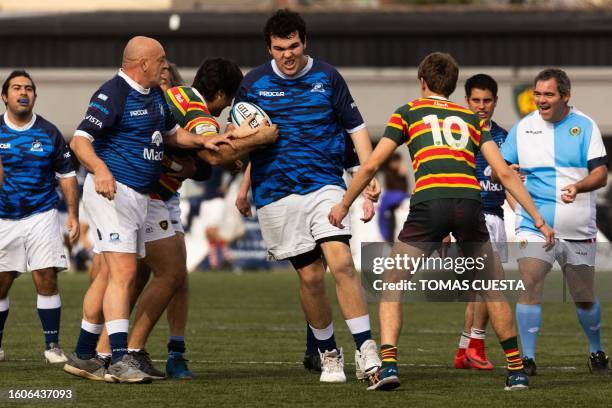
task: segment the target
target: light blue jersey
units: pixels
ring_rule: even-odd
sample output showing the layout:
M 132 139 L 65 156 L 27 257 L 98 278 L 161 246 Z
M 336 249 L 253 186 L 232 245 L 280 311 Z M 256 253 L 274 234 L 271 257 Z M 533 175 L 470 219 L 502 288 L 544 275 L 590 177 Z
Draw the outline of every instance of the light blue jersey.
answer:
M 607 164 L 607 156 L 599 128 L 593 120 L 581 112 L 572 108 L 569 114 L 558 123 L 553 124 L 542 119 L 537 110 L 521 120 L 511 129 L 506 140 L 501 149 L 501 153 L 506 161 L 520 166 L 520 171 L 526 174 L 526 187 L 544 219 L 555 231 L 558 238 L 573 240 L 588 240 L 596 237 L 597 229 L 595 221 L 596 192 L 578 194 L 574 202 L 566 205 L 561 199 L 562 188 L 582 180 L 594 168 Z M 539 232 L 530 216 L 517 205 L 517 214 L 516 231 L 530 231 Z

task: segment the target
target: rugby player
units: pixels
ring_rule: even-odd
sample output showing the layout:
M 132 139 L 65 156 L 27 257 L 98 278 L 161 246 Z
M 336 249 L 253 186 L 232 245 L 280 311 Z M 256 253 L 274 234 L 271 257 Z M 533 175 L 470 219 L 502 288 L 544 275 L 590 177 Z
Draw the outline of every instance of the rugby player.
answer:
M 504 159 L 508 162 L 520 166 L 520 172 L 526 175 L 526 186 L 547 223 L 554 227 L 558 241 L 554 251 L 544 251 L 539 243 L 544 240 L 533 219 L 526 215 L 521 207 L 517 208 L 516 228 L 519 245 L 519 270 L 526 289 L 521 295 L 516 306 L 516 315 L 524 357 L 523 364 L 530 375 L 536 374 L 535 355 L 536 341 L 541 325 L 541 302 L 544 280 L 555 261 L 560 265 L 575 303 L 578 320 L 588 340 L 589 350 L 588 365 L 592 373 L 608 373 L 609 362 L 602 345 L 600 332 L 601 320 L 601 306 L 594 293 L 594 279 L 597 229 L 595 219 L 596 190 L 607 185 L 607 155 L 598 126 L 592 119 L 569 104 L 571 93 L 571 82 L 566 73 L 559 69 L 552 68 L 541 71 L 534 79 L 534 99 L 538 109 L 521 120 L 511 129 L 507 139 L 501 149 Z
M 184 338 L 189 302 L 184 234 L 181 222 L 178 191 L 186 177 L 202 181 L 210 175 L 210 164 L 200 158 L 194 159 L 193 152 L 179 149 L 165 149 L 161 177 L 151 193 L 144 234 L 147 256 L 138 264 L 138 282 L 132 296 L 133 305 L 148 280 L 149 272 L 153 271 L 153 279 L 143 292 L 138 305 L 134 324 L 128 344 L 128 348 L 140 362 L 142 370 L 155 379 L 165 378 L 164 373 L 154 368 L 149 355 L 144 349 L 148 337 L 164 309 L 168 305 L 168 320 L 171 332 L 168 348 L 169 355 L 166 365 L 166 376 L 175 378 L 192 379 L 194 374 L 187 367 L 183 354 L 186 350 Z M 192 87 L 176 86 L 164 89 L 166 100 L 175 119 L 180 126 L 205 138 L 218 135 L 220 127 L 215 118 L 232 102 L 243 76 L 237 63 L 221 58 L 206 59 L 196 73 Z M 222 150 L 220 157 L 207 157 L 208 161 L 230 167 L 236 166 L 236 157 L 247 153 L 254 148 L 275 141 L 277 134 L 274 127 L 265 126 L 252 135 L 235 141 L 235 150 Z M 103 356 L 108 344 L 103 338 L 98 345 L 98 355 Z M 170 303 L 164 302 L 168 298 L 168 294 L 172 295 Z
M 480 184 L 483 211 L 487 228 L 494 251 L 496 262 L 505 263 L 508 257 L 507 238 L 505 230 L 503 204 L 506 199 L 504 187 L 491 179 L 491 169 L 481 153 L 476 152 L 476 176 Z M 464 329 L 461 335 L 457 352 L 454 359 L 454 366 L 459 369 L 470 368 L 485 370 L 492 370 L 493 366 L 486 356 L 485 349 L 485 337 L 488 318 L 486 305 L 481 301 L 467 303 L 464 318 Z M 499 126 L 492 118 L 497 104 L 498 98 L 497 94 L 498 88 L 497 82 L 490 76 L 486 74 L 477 74 L 467 79 L 465 83 L 465 99 L 468 108 L 475 113 L 489 131 L 492 139 L 499 147 L 506 140 L 507 131 Z M 510 195 L 508 201 L 514 209 L 514 201 Z
M 370 321 L 360 281 L 355 269 L 349 246 L 350 231 L 337 228 L 327 223 L 326 216 L 332 204 L 342 196 L 345 186 L 342 176 L 345 153 L 345 133 L 350 134 L 361 162 L 365 161 L 372 149 L 367 128 L 342 76 L 330 65 L 306 55 L 306 24 L 299 14 L 286 10 L 278 10 L 268 20 L 264 28 L 265 40 L 272 60 L 250 71 L 245 77 L 235 100 L 255 103 L 265 111 L 279 128 L 279 139 L 268 147 L 251 152 L 249 167 L 241 188 L 246 192 L 250 182 L 259 221 L 270 259 L 288 259 L 296 270 L 300 280 L 300 294 L 303 311 L 317 341 L 322 367 L 320 382 L 346 382 L 343 351 L 335 342 L 330 303 L 325 292 L 325 261 L 336 281 L 336 290 L 342 313 L 355 341 L 356 348 L 357 376 L 365 376 L 375 371 L 380 365 L 376 344 L 371 337 Z M 372 183 L 373 194 L 377 200 L 380 189 L 377 183 Z
M 96 229 L 96 247 L 103 255 L 109 269 L 108 282 L 103 291 L 89 289 L 84 300 L 84 317 L 76 350 L 63 369 L 71 374 L 88 377 L 101 368 L 95 354 L 95 346 L 104 323 L 110 338 L 112 361 L 103 378 L 108 382 L 124 382 L 129 383 L 150 382 L 151 378 L 139 368 L 139 363 L 127 348 L 130 305 L 130 291 L 136 281 L 137 257 L 144 257 L 143 235 L 150 193 L 160 174 L 164 143 L 187 148 L 218 150 L 220 144 L 231 144 L 228 134 L 205 139 L 179 128 L 170 112 L 160 88 L 161 72 L 167 63 L 163 47 L 154 39 L 139 36 L 131 39 L 124 49 L 122 67 L 118 74 L 99 88 L 93 95 L 85 116 L 71 142 L 73 150 L 81 162 L 91 172 L 86 178 L 83 196 L 84 206 Z
M 422 97 L 398 108 L 390 119 L 384 135 L 369 159 L 361 167 L 343 198 L 329 212 L 329 223 L 339 228 L 354 200 L 399 145 L 407 143 L 415 172 L 416 184 L 411 200 L 410 212 L 391 255 L 400 254 L 410 257 L 428 256 L 450 232 L 455 236 L 464 254 L 473 258 L 480 257 L 484 259 L 486 272 L 499 276 L 491 262 L 493 257 L 482 209 L 479 184 L 476 177 L 474 154 L 479 150 L 503 184 L 532 217 L 549 245 L 554 245 L 554 232 L 546 224 L 517 175 L 506 165 L 489 133 L 473 112 L 448 100 L 449 95 L 455 90 L 458 74 L 458 65 L 449 54 L 436 52 L 429 55 L 419 64 L 418 75 Z M 385 291 L 379 305 L 381 328 L 381 369 L 370 377 L 369 390 L 386 390 L 398 387 L 397 346 L 402 323 L 401 293 Z M 508 372 L 505 390 L 527 389 L 529 379 L 523 370 L 510 306 L 504 299 L 487 292 L 482 292 L 493 325 L 506 355 Z M 395 282 L 416 271 L 397 271 L 386 274 L 385 279 Z
M 61 363 L 67 360 L 59 344 L 61 301 L 58 286 L 58 272 L 67 268 L 68 264 L 63 246 L 59 216 L 56 208 L 59 198 L 56 189 L 58 182 L 65 199 L 68 213 L 66 223 L 70 241 L 75 243 L 79 235 L 78 211 L 79 191 L 71 156 L 61 133 L 54 125 L 33 111 L 37 96 L 35 83 L 26 71 L 18 70 L 10 73 L 2 87 L 2 98 L 7 110 L 0 119 L 0 156 L 6 170 L 5 183 L 0 189 L 0 281 L 0 346 L 5 323 L 9 312 L 9 290 L 14 280 L 19 274 L 30 271 L 37 291 L 37 307 L 45 339 L 44 359 L 51 363 Z M 4 360 L 4 351 L 0 348 L 0 360 Z

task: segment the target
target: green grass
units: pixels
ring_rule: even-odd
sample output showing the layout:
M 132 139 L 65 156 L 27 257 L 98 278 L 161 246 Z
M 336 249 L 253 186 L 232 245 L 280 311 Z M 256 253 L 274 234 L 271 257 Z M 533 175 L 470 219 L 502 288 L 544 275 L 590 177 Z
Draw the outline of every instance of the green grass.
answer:
M 337 406 L 341 407 L 376 406 L 529 406 L 610 406 L 612 377 L 594 377 L 589 374 L 586 364 L 586 341 L 577 322 L 572 304 L 544 304 L 543 327 L 538 346 L 538 376 L 532 378 L 530 392 L 508 393 L 503 391 L 504 369 L 500 367 L 493 372 L 473 372 L 453 369 L 451 365 L 462 323 L 463 305 L 444 303 L 414 303 L 406 305 L 404 329 L 399 346 L 402 387 L 390 393 L 367 393 L 364 385 L 355 381 L 353 359 L 354 345 L 337 309 L 334 313 L 338 344 L 345 347 L 347 384 L 319 384 L 317 375 L 306 372 L 301 365 L 304 343 L 304 321 L 299 304 L 296 275 L 290 272 L 242 274 L 204 273 L 191 275 L 192 301 L 187 335 L 188 357 L 197 379 L 190 381 L 163 381 L 148 385 L 128 385 L 95 383 L 67 375 L 60 368 L 42 363 L 43 338 L 35 307 L 36 296 L 29 275 L 16 280 L 10 294 L 11 309 L 2 344 L 8 360 L 0 363 L 0 390 L 24 388 L 71 388 L 77 394 L 72 406 L 150 407 L 249 406 Z M 87 285 L 87 276 L 63 274 L 61 280 L 63 309 L 61 339 L 65 350 L 71 352 L 76 341 L 81 317 L 81 300 Z M 163 317 L 149 341 L 148 350 L 162 369 L 167 337 L 167 325 Z M 489 356 L 496 366 L 503 366 L 503 354 L 489 329 Z M 0 400 L 0 406 L 51 406 L 55 404 L 38 402 L 11 404 Z M 375 304 L 371 304 L 374 332 L 378 336 Z M 611 339 L 609 326 L 603 326 L 603 340 Z M 605 303 L 604 318 L 612 315 L 612 305 Z M 328 293 L 335 297 L 331 280 Z

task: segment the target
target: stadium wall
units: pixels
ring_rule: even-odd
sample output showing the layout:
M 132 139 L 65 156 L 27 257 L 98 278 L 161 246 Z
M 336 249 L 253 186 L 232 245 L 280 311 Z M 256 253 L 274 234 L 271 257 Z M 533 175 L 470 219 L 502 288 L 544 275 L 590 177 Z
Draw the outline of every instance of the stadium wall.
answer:
M 116 73 L 116 69 L 51 69 L 31 68 L 30 72 L 37 84 L 38 98 L 35 110 L 58 126 L 66 137 L 70 137 L 82 118 L 91 96 L 97 88 Z M 340 68 L 368 124 L 374 138 L 379 138 L 391 113 L 400 105 L 418 96 L 418 90 L 415 69 Z M 572 104 L 593 118 L 599 125 L 603 133 L 612 143 L 612 120 L 607 102 L 607 96 L 612 94 L 612 68 L 588 68 L 566 67 L 572 81 Z M 509 128 L 519 119 L 515 92 L 523 85 L 530 85 L 539 68 L 534 67 L 517 69 L 493 67 L 471 67 L 461 69 L 459 86 L 451 98 L 459 103 L 464 101 L 463 81 L 468 77 L 479 72 L 487 72 L 499 81 L 499 101 L 494 120 L 504 127 Z M 195 74 L 195 68 L 185 68 L 180 71 L 189 84 Z M 5 78 L 11 69 L 0 69 L 0 78 Z

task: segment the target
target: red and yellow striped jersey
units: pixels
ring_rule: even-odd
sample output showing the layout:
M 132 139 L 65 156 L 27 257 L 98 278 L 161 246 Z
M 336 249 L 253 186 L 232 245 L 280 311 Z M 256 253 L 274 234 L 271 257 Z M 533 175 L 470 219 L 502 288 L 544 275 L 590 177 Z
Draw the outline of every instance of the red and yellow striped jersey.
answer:
M 411 157 L 416 183 L 411 200 L 411 204 L 439 198 L 464 198 L 480 200 L 480 186 L 475 173 L 475 155 L 482 143 L 491 140 L 490 134 L 484 127 L 484 122 L 480 121 L 469 109 L 442 98 L 430 97 L 415 100 L 397 109 L 388 122 L 384 135 L 399 144 L 407 144 Z
M 166 101 L 174 118 L 179 126 L 192 133 L 205 136 L 218 134 L 220 127 L 218 123 L 210 113 L 206 105 L 204 100 L 196 90 L 189 87 L 180 86 L 168 89 L 165 94 Z M 164 146 L 164 158 L 162 162 L 162 173 L 154 188 L 154 192 L 150 194 L 151 198 L 166 200 L 176 193 L 181 186 L 183 181 L 168 175 L 171 171 L 172 157 L 191 154 L 193 153 L 189 151 Z

